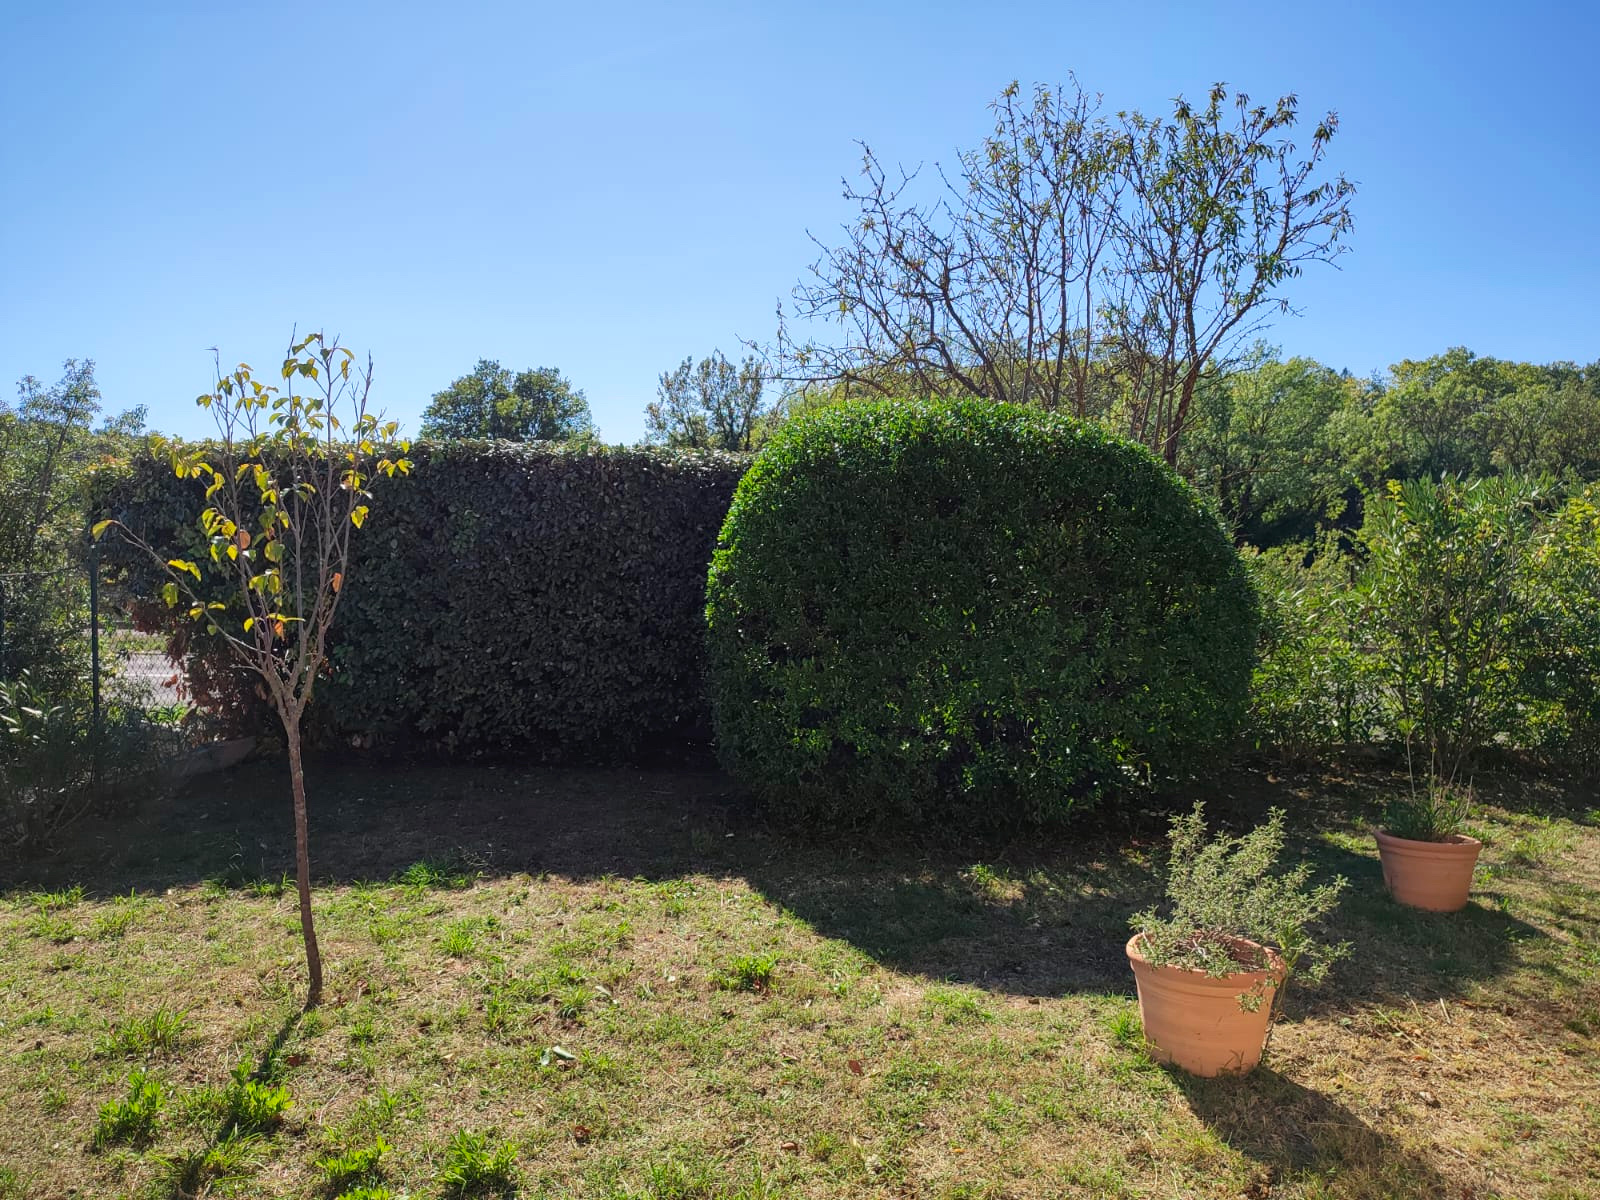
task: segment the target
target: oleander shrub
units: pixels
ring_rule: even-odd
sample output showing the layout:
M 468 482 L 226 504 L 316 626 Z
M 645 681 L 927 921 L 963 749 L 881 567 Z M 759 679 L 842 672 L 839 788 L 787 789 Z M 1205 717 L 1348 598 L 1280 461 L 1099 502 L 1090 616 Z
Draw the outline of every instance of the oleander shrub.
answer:
M 703 585 L 715 538 L 747 458 L 733 454 L 538 444 L 448 442 L 413 444 L 410 476 L 374 480 L 372 515 L 356 544 L 331 645 L 331 667 L 306 715 L 313 739 L 461 755 L 509 754 L 563 762 L 630 761 L 673 755 L 711 736 L 704 684 Z M 116 516 L 153 543 L 187 559 L 205 551 L 201 531 L 190 523 L 195 506 L 165 460 L 142 455 L 100 482 L 99 516 Z M 240 679 L 202 632 L 164 625 L 182 643 L 197 700 L 236 729 L 259 725 L 263 715 L 249 678 Z M 154 596 L 160 582 L 129 556 L 122 585 L 134 595 Z M 146 618 L 192 624 L 145 605 Z
M 914 822 L 968 826 L 1055 821 L 1111 792 L 1184 770 L 1202 750 L 1231 736 L 1245 707 L 1256 639 L 1257 609 L 1248 574 L 1217 520 L 1188 486 L 1141 448 L 1073 420 L 1002 404 L 887 402 L 837 407 L 794 419 L 772 437 L 738 487 L 709 573 L 707 610 L 712 700 L 720 756 L 728 768 L 778 811 L 838 825 Z
M 1465 480 L 1449 477 L 1390 483 L 1383 493 L 1368 496 L 1359 541 L 1364 563 L 1358 583 L 1369 618 L 1372 658 L 1394 731 L 1424 757 L 1429 777 L 1449 782 L 1466 779 L 1474 753 L 1498 739 L 1514 746 L 1527 743 L 1529 660 L 1535 653 L 1547 608 L 1534 584 L 1535 551 L 1541 540 L 1541 510 L 1549 503 L 1540 484 L 1508 476 Z
M 1246 733 L 1255 747 L 1300 762 L 1311 761 L 1339 747 L 1373 740 L 1384 725 L 1378 667 L 1371 653 L 1372 637 L 1367 594 L 1356 586 L 1362 560 L 1342 547 L 1338 535 L 1329 531 L 1313 541 L 1244 553 L 1262 605 L 1261 642 L 1252 685 Z

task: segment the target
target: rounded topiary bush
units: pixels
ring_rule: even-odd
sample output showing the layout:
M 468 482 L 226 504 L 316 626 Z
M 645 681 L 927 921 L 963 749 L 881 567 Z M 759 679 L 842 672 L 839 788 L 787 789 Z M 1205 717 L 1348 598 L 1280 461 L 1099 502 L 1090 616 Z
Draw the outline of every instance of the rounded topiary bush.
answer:
M 1245 705 L 1257 628 L 1255 595 L 1229 538 L 1191 489 L 1145 450 L 1083 423 L 1012 406 L 964 402 L 854 404 L 794 419 L 767 443 L 737 488 L 709 573 L 707 613 L 710 681 L 719 752 L 729 770 L 778 810 L 837 825 L 930 820 L 964 826 L 1052 822 L 1114 789 L 1179 770 L 1232 731 Z

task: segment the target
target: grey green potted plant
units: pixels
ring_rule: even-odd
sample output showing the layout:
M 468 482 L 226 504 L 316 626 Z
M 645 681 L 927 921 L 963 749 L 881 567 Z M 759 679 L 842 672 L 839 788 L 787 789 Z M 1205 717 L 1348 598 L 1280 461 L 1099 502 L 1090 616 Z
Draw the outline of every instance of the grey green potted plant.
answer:
M 1277 870 L 1284 843 L 1283 810 L 1273 809 L 1266 822 L 1240 837 L 1207 838 L 1202 805 L 1172 819 L 1165 913 L 1153 908 L 1135 915 L 1126 951 L 1136 980 L 1145 1036 L 1152 1056 L 1200 1076 L 1248 1072 L 1259 1063 L 1286 984 L 1295 973 L 1316 982 L 1348 948 L 1319 940 L 1313 929 L 1334 906 L 1346 882 L 1342 877 L 1313 887 L 1308 865 Z
M 1392 896 L 1400 903 L 1429 911 L 1454 912 L 1465 908 L 1482 842 L 1461 832 L 1472 809 L 1473 798 L 1470 787 L 1456 786 L 1430 776 L 1421 788 L 1392 799 L 1387 806 L 1382 825 L 1375 833 L 1384 880 Z

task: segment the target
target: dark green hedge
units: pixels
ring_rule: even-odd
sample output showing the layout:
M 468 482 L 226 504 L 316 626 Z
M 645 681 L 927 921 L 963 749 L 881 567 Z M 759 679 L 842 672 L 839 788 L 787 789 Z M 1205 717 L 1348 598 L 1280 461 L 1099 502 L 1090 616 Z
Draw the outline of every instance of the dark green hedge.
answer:
M 1181 769 L 1232 732 L 1245 706 L 1257 629 L 1256 599 L 1233 545 L 1193 491 L 1142 449 L 1083 424 L 1030 410 L 977 403 L 851 405 L 796 419 L 775 433 L 739 486 L 713 562 L 706 605 L 718 750 L 727 767 L 775 807 L 832 824 L 925 821 L 966 826 L 1053 821 L 1114 788 Z
M 311 713 L 314 735 L 411 750 L 527 755 L 548 761 L 632 761 L 673 754 L 711 735 L 704 694 L 703 582 L 717 532 L 747 458 L 736 455 L 466 442 L 414 445 L 410 476 L 376 480 L 371 517 L 360 534 L 333 638 L 331 675 L 319 685 Z M 198 550 L 195 485 L 176 480 L 164 460 L 141 459 L 102 486 L 102 508 L 176 554 Z M 212 704 L 248 708 L 248 699 L 216 684 L 216 659 L 201 654 L 191 672 Z M 156 580 L 131 562 L 133 590 L 154 596 Z

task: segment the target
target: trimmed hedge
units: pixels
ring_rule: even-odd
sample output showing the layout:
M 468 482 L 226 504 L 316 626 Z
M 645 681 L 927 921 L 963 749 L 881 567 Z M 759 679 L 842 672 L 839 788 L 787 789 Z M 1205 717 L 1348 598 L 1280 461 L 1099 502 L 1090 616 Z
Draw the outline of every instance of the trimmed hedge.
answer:
M 747 456 L 476 441 L 413 445 L 410 476 L 375 480 L 371 519 L 354 540 L 354 557 L 331 641 L 332 670 L 308 711 L 314 737 L 452 754 L 516 754 L 553 762 L 622 762 L 672 756 L 711 736 L 704 691 L 703 585 L 714 541 Z M 104 515 L 116 515 L 174 557 L 200 551 L 198 490 L 161 461 L 143 457 L 102 487 Z M 189 673 L 211 704 L 240 714 L 251 710 L 248 678 L 231 694 L 219 682 L 218 659 L 197 636 Z M 158 581 L 123 548 L 134 593 L 154 596 Z
M 1255 596 L 1235 548 L 1197 494 L 1143 449 L 1084 424 L 1032 410 L 982 403 L 889 403 L 843 406 L 795 419 L 776 431 L 738 487 L 711 568 L 707 601 L 712 696 L 719 754 L 728 768 L 778 810 L 836 825 L 931 821 L 963 826 L 1051 823 L 1114 789 L 1182 769 L 1233 732 L 1246 704 L 1258 624 Z

